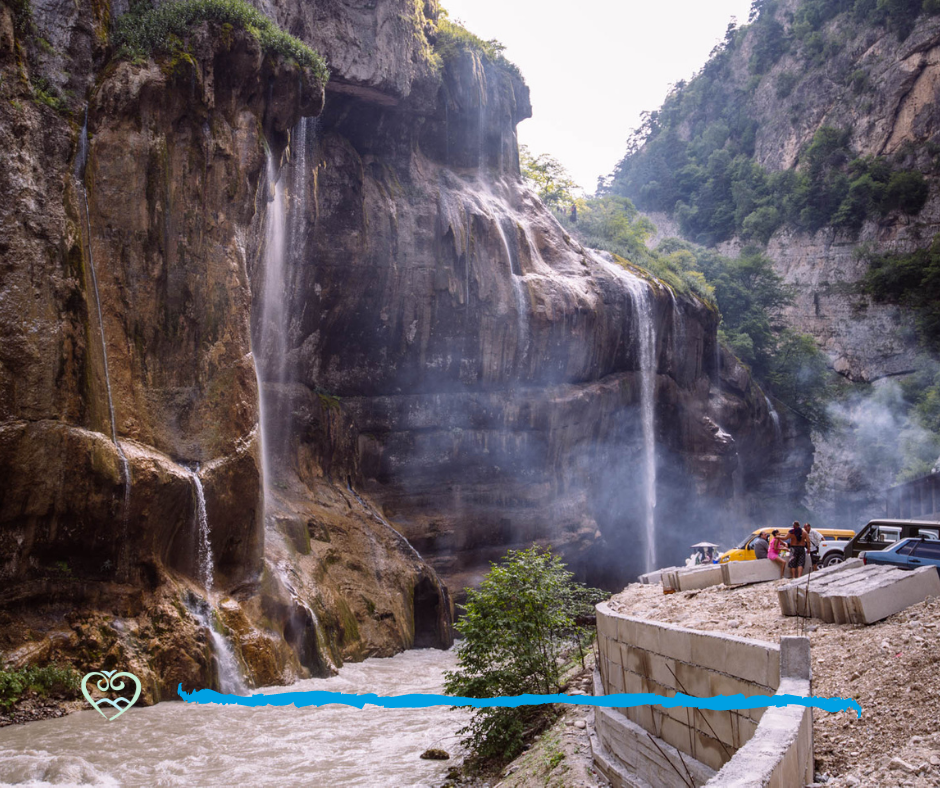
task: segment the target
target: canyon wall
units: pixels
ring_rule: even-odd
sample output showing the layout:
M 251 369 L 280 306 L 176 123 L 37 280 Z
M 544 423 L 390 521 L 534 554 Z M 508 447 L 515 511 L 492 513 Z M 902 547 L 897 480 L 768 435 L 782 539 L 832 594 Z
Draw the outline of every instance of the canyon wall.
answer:
M 177 57 L 114 59 L 107 32 L 120 7 L 34 5 L 30 20 L 19 5 L 0 4 L 0 256 L 0 547 L 0 645 L 9 664 L 66 659 L 82 665 L 130 667 L 143 678 L 147 700 L 174 698 L 176 686 L 218 686 L 218 657 L 204 622 L 207 587 L 200 557 L 199 494 L 204 489 L 212 576 L 211 627 L 224 631 L 251 684 L 258 686 L 329 671 L 344 660 L 451 643 L 452 599 L 509 548 L 550 543 L 589 581 L 617 585 L 644 567 L 644 475 L 651 462 L 640 419 L 645 373 L 654 393 L 657 549 L 664 563 L 687 554 L 687 544 L 749 518 L 771 516 L 803 485 L 809 455 L 802 427 L 773 408 L 742 367 L 717 348 L 715 310 L 572 240 L 520 179 L 514 127 L 531 113 L 526 86 L 515 71 L 468 46 L 437 56 L 434 3 L 388 0 L 365 5 L 331 2 L 258 4 L 282 26 L 325 54 L 333 70 L 327 89 L 305 70 L 260 50 L 252 35 L 208 23 L 191 30 Z M 263 296 L 274 205 L 288 213 L 282 368 L 262 356 Z M 645 368 L 639 336 L 650 328 L 655 342 Z

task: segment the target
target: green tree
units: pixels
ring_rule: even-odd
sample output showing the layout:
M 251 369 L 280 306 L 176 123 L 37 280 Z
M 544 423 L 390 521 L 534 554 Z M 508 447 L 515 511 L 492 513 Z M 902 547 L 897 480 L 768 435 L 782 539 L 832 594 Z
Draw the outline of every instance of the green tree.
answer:
M 533 155 L 526 145 L 521 145 L 519 149 L 521 173 L 532 185 L 545 205 L 556 210 L 565 210 L 575 202 L 575 193 L 579 188 L 562 164 L 555 158 L 547 154 Z
M 593 604 L 606 597 L 603 592 L 577 584 L 559 557 L 549 551 L 531 548 L 524 551 L 510 551 L 501 564 L 494 564 L 477 590 L 469 590 L 463 616 L 455 626 L 464 639 L 460 647 L 457 670 L 446 674 L 445 688 L 448 694 L 466 697 L 486 698 L 532 694 L 554 694 L 560 692 L 563 676 L 560 658 L 564 652 L 587 637 L 589 631 L 576 623 L 577 616 L 590 612 Z M 471 748 L 477 758 L 485 762 L 510 760 L 522 751 L 526 735 L 537 731 L 550 721 L 553 714 L 549 706 L 524 706 L 517 708 L 477 709 L 469 726 L 460 732 L 468 734 L 464 743 Z

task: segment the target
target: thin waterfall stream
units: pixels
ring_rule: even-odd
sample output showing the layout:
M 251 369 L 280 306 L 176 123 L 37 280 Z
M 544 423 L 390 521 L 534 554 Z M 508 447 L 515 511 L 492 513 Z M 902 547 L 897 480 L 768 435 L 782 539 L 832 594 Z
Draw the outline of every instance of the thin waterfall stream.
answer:
M 774 427 L 775 441 L 780 442 L 782 435 L 782 430 L 780 416 L 769 397 L 765 394 L 764 398 Z
M 124 495 L 122 509 L 122 533 L 121 556 L 119 570 L 126 575 L 127 569 L 127 533 L 131 488 L 131 476 L 129 463 L 118 439 L 114 406 L 110 379 L 107 347 L 97 277 L 92 248 L 90 215 L 85 178 L 89 147 L 88 134 L 88 113 L 86 107 L 73 174 L 75 182 L 82 197 L 84 221 L 89 268 L 91 275 L 103 364 L 112 441 L 117 451 L 121 465 L 124 488 Z
M 188 470 L 195 494 L 194 527 L 197 544 L 197 555 L 199 579 L 205 591 L 205 600 L 192 598 L 188 604 L 189 611 L 200 623 L 209 636 L 213 647 L 213 654 L 216 661 L 220 692 L 232 694 L 244 694 L 246 689 L 237 657 L 230 642 L 219 629 L 215 610 L 216 606 L 212 591 L 214 584 L 214 562 L 210 538 L 210 533 L 204 489 L 197 466 L 194 470 Z
M 656 465 L 655 412 L 656 363 L 656 335 L 650 285 L 630 274 L 627 280 L 633 303 L 633 320 L 640 367 L 640 405 L 643 442 L 643 457 L 644 519 L 646 546 L 645 566 L 647 572 L 657 569 L 656 541 L 657 470 Z

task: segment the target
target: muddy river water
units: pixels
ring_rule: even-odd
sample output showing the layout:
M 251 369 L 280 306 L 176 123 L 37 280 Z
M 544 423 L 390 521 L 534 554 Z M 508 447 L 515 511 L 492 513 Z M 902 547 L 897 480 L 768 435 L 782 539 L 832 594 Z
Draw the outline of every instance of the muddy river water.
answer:
M 468 721 L 468 712 L 447 707 L 413 710 L 389 710 L 368 706 L 362 710 L 334 705 L 317 708 L 249 708 L 169 702 L 146 708 L 133 708 L 110 723 L 94 710 L 81 711 L 67 717 L 0 729 L 0 784 L 37 785 L 224 786 L 440 786 L 452 761 L 423 761 L 418 756 L 428 748 L 442 748 L 454 755 L 459 751 L 457 731 Z M 336 678 L 305 680 L 290 687 L 264 689 L 265 693 L 311 690 L 389 695 L 443 692 L 443 673 L 457 664 L 454 651 L 421 650 L 344 667 Z

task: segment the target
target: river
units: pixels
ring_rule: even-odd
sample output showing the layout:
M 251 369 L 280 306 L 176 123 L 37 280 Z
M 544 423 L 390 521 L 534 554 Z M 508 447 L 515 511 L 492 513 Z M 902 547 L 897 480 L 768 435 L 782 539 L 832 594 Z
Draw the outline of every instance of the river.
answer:
M 111 723 L 92 709 L 64 717 L 0 729 L 0 784 L 33 785 L 216 786 L 244 785 L 259 786 L 439 786 L 455 761 L 421 761 L 420 754 L 432 746 L 459 753 L 457 731 L 467 723 L 469 711 L 444 707 L 419 710 L 389 710 L 368 706 L 362 710 L 334 705 L 317 708 L 250 708 L 169 702 L 146 708 L 133 708 Z M 305 680 L 288 687 L 265 688 L 265 694 L 307 690 L 394 695 L 410 693 L 443 693 L 443 672 L 456 666 L 455 651 L 415 650 L 387 659 L 375 659 L 345 666 L 335 678 Z

